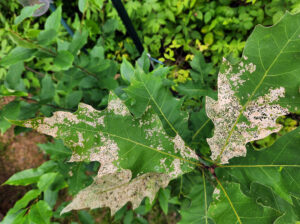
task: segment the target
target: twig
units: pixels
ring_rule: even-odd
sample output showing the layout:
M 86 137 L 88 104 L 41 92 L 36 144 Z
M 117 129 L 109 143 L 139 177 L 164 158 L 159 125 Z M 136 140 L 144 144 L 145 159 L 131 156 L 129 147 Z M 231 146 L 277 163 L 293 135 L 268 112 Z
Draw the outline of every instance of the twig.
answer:
M 20 39 L 34 45 L 37 48 L 52 55 L 53 56 L 57 56 L 57 53 L 49 49 L 43 47 L 29 39 L 25 38 L 24 38 L 18 33 L 14 31 L 9 29 L 10 32 L 14 34 Z M 99 80 L 99 79 L 96 74 L 88 71 L 82 67 L 78 65 L 76 65 L 73 61 L 73 64 L 72 65 L 88 75 L 92 76 L 98 80 Z
M 22 96 L 21 98 L 20 96 L 20 99 L 25 101 L 29 103 L 39 104 L 41 103 L 37 100 L 33 99 L 29 97 Z M 56 109 L 68 111 L 73 112 L 73 110 L 66 108 L 61 107 L 51 104 L 42 104 L 44 105 L 52 107 Z
M 24 66 L 26 70 L 27 68 L 27 70 L 32 72 L 42 77 L 46 76 L 44 75 L 46 74 L 37 71 L 31 68 L 26 65 Z

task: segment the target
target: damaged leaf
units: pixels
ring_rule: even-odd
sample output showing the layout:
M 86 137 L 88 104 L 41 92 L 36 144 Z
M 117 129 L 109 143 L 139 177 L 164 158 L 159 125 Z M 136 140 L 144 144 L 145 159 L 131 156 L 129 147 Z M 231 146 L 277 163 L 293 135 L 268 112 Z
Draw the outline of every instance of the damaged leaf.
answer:
M 129 201 L 131 201 L 134 207 L 138 206 L 144 197 L 149 197 L 152 201 L 156 193 L 160 187 L 166 187 L 170 180 L 194 169 L 198 162 L 198 157 L 190 148 L 186 147 L 184 142 L 180 136 L 171 137 L 167 135 L 160 120 L 149 105 L 143 116 L 138 119 L 134 118 L 120 99 L 111 93 L 107 109 L 100 111 L 95 110 L 91 106 L 84 104 L 80 104 L 76 113 L 64 112 L 56 112 L 51 118 L 40 118 L 24 121 L 15 121 L 14 123 L 27 127 L 31 127 L 42 133 L 44 133 L 63 140 L 65 145 L 70 148 L 73 152 L 70 162 L 86 160 L 100 162 L 101 165 L 93 184 L 80 192 L 74 200 L 63 212 L 71 210 L 89 207 L 92 208 L 106 206 L 110 207 L 112 214 Z
M 280 125 L 275 123 L 277 118 L 290 112 L 295 112 L 300 110 L 300 93 L 299 95 L 300 71 L 300 14 L 294 15 L 287 13 L 278 24 L 268 28 L 261 26 L 257 26 L 247 41 L 241 61 L 235 64 L 231 64 L 224 58 L 218 77 L 218 102 L 208 97 L 206 103 L 206 111 L 208 116 L 213 122 L 215 126 L 214 137 L 207 139 L 212 153 L 211 158 L 218 162 L 227 163 L 230 158 L 246 155 L 246 149 L 245 144 L 252 141 L 264 138 L 272 133 L 277 132 L 281 129 Z
M 158 173 L 149 173 L 141 175 L 135 178 L 131 181 L 131 170 L 122 170 L 122 171 L 95 178 L 93 184 L 78 193 L 72 203 L 65 207 L 62 213 L 64 213 L 74 209 L 80 209 L 90 207 L 88 208 L 108 207 L 111 209 L 111 213 L 114 214 L 129 201 L 131 201 L 133 209 L 137 208 L 140 204 L 144 197 L 148 197 L 152 203 L 156 194 L 161 187 L 165 188 L 168 184 L 170 180 L 170 176 L 166 174 Z

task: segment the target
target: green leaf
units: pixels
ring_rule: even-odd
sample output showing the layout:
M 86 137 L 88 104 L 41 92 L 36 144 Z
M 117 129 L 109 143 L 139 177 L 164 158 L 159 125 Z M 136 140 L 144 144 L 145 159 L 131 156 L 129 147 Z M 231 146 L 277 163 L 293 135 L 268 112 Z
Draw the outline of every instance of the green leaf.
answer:
M 291 195 L 299 196 L 300 188 L 299 184 L 300 180 L 300 158 L 299 154 L 300 134 L 300 127 L 280 138 L 270 147 L 260 151 L 256 151 L 253 149 L 248 149 L 248 154 L 246 158 L 236 158 L 232 159 L 230 165 L 216 169 L 220 176 L 229 175 L 231 180 L 233 181 L 241 183 L 249 190 L 251 182 L 257 182 L 269 187 L 282 198 L 288 202 L 292 203 Z
M 204 16 L 204 21 L 206 25 L 209 21 L 210 21 L 212 17 L 212 13 L 209 11 L 207 12 L 206 12 Z
M 68 70 L 72 65 L 74 60 L 74 56 L 68 51 L 59 51 L 55 58 L 54 59 L 54 65 L 58 66 L 60 69 L 64 70 Z
M 130 210 L 126 212 L 124 219 L 124 224 L 131 224 L 133 221 L 133 212 L 134 211 Z
M 200 81 L 204 84 L 204 80 L 207 79 L 207 78 L 213 67 L 212 63 L 206 63 L 206 62 L 202 53 L 200 52 L 198 53 L 196 53 L 193 59 L 190 63 L 190 64 L 192 68 L 190 71 L 191 76 L 195 82 Z
M 204 44 L 208 45 L 212 45 L 214 41 L 214 38 L 213 33 L 209 32 L 211 33 L 207 33 L 204 37 Z
M 48 204 L 44 201 L 41 200 L 39 201 L 31 207 L 29 214 L 29 218 L 31 223 L 46 224 L 50 224 L 50 220 L 52 215 L 52 211 Z
M 22 101 L 20 103 L 20 113 L 18 119 L 26 119 L 34 117 L 37 113 L 40 108 L 40 105 L 36 104 L 29 103 Z
M 131 80 L 134 76 L 134 72 L 135 72 L 133 67 L 124 57 L 123 59 L 120 70 L 123 80 L 124 80 L 130 83 Z
M 227 224 L 238 223 L 254 223 L 252 224 L 261 223 L 273 223 L 281 214 L 271 208 L 262 206 L 256 203 L 255 199 L 248 197 L 241 191 L 239 184 L 235 183 L 228 183 L 223 185 L 225 186 L 220 185 L 214 190 L 213 195 L 213 201 L 210 205 L 208 211 L 208 215 L 217 223 Z
M 189 81 L 183 84 L 178 85 L 178 87 L 176 88 L 179 93 L 185 96 L 192 97 L 210 96 L 215 96 L 216 94 L 212 89 L 205 87 L 201 88 L 201 86 L 199 89 L 199 85 L 198 85 L 191 81 Z
M 50 75 L 46 75 L 42 80 L 42 86 L 40 96 L 40 100 L 43 102 L 47 102 L 52 100 L 55 94 L 55 89 L 54 84 Z
M 103 26 L 103 29 L 102 27 L 104 34 L 108 34 L 112 33 L 118 28 L 118 24 L 119 24 L 117 19 L 108 19 Z
M 103 60 L 105 59 L 104 52 L 105 54 L 105 51 L 103 47 L 104 46 L 99 45 L 101 46 L 97 46 L 97 44 L 91 51 L 90 53 L 91 57 L 96 58 Z
M 81 223 L 88 224 L 94 224 L 95 222 L 93 216 L 92 216 L 86 211 L 79 211 L 78 213 L 78 217 L 81 222 Z
M 28 93 L 27 92 L 17 91 L 12 90 L 7 88 L 3 85 L 1 86 L 0 87 L 0 96 L 28 96 Z
M 15 33 L 11 31 L 11 32 L 8 33 L 9 36 L 14 43 L 21 47 L 28 48 L 35 48 L 37 47 L 36 44 L 29 42 L 21 38 Z
M 85 13 L 83 12 L 87 9 L 88 1 L 88 0 L 79 0 L 78 5 L 79 9 L 81 13 Z
M 76 55 L 77 55 L 77 53 L 87 42 L 88 35 L 88 31 L 84 29 L 84 30 L 81 31 L 77 30 L 74 35 L 71 43 L 68 49 L 71 54 Z
M 7 88 L 19 91 L 26 91 L 23 81 L 21 77 L 22 74 L 24 70 L 24 66 L 23 62 L 18 62 L 18 63 L 11 65 L 6 76 L 5 81 L 5 85 Z
M 206 138 L 211 137 L 213 128 L 213 124 L 211 120 L 207 117 L 205 110 L 205 108 L 203 108 L 198 112 L 192 112 L 190 115 L 190 128 L 193 132 L 191 145 L 196 147 L 194 148 L 199 148 L 202 155 L 207 156 L 208 156 L 210 152 L 209 147 L 206 141 Z
M 218 78 L 218 102 L 208 97 L 206 101 L 206 109 L 208 117 L 215 123 L 214 137 L 207 139 L 210 146 L 212 154 L 211 159 L 226 164 L 230 158 L 246 155 L 246 149 L 245 144 L 252 141 L 264 138 L 272 133 L 277 132 L 281 129 L 281 126 L 275 122 L 278 117 L 289 113 L 298 111 L 300 99 L 299 88 L 300 78 L 299 74 L 300 68 L 299 60 L 300 50 L 300 43 L 299 39 L 300 31 L 300 14 L 292 15 L 287 13 L 280 22 L 272 27 L 268 28 L 257 26 L 247 41 L 242 58 L 239 63 L 233 64 L 224 59 Z
M 252 195 L 256 198 L 257 202 L 262 204 L 265 206 L 271 207 L 282 213 L 283 215 L 278 218 L 275 223 L 278 224 L 292 223 L 296 223 L 300 220 L 299 199 L 299 198 L 292 197 L 293 201 L 293 204 L 291 204 L 281 198 L 277 195 L 269 188 L 261 184 L 256 183 L 252 183 L 251 186 L 251 195 Z
M 130 86 L 124 89 L 129 97 L 126 103 L 131 111 L 135 116 L 140 117 L 145 111 L 147 107 L 151 106 L 155 111 L 158 115 L 163 123 L 165 129 L 167 133 L 174 136 L 178 134 L 185 139 L 187 137 L 190 135 L 190 131 L 188 129 L 188 113 L 181 110 L 182 103 L 183 101 L 176 98 L 172 96 L 172 94 L 168 88 L 164 86 L 164 81 L 169 70 L 165 69 L 154 70 L 153 72 L 147 74 L 142 70 L 140 66 L 137 66 L 134 75 L 130 80 Z
M 6 56 L 1 59 L 0 64 L 0 65 L 5 66 L 11 65 L 21 61 L 24 61 L 28 59 L 33 57 L 33 56 L 36 51 L 35 49 L 28 49 L 21 47 L 16 47 Z
M 58 196 L 58 192 L 57 190 L 53 190 L 50 188 L 48 188 L 48 189 L 44 191 L 44 198 L 43 198 L 46 203 L 47 201 L 47 203 L 53 210 L 54 205 L 55 206 Z
M 8 224 L 20 223 L 24 223 L 27 218 L 26 213 L 27 210 L 25 209 L 23 209 L 18 212 L 10 214 L 7 214 L 4 218 L 1 223 Z
M 3 107 L 0 112 L 0 131 L 1 133 L 5 133 L 11 126 L 11 123 L 6 120 L 9 119 L 17 119 L 19 115 L 20 111 L 20 102 L 16 101 L 13 101 Z
M 29 191 L 22 197 L 22 198 L 15 203 L 14 207 L 9 210 L 7 214 L 8 215 L 12 214 L 17 213 L 22 209 L 26 207 L 30 201 L 37 198 L 41 193 L 41 191 L 36 189 L 34 189 Z
M 57 37 L 57 31 L 54 29 L 49 29 L 47 30 L 41 31 L 38 36 L 38 43 L 41 45 L 47 45 L 51 44 L 56 37 Z
M 27 18 L 32 17 L 35 11 L 43 5 L 44 4 L 35 4 L 32 6 L 27 6 L 25 7 L 21 10 L 21 14 L 20 15 L 16 17 L 15 21 L 15 25 L 17 25 Z
M 144 51 L 141 57 L 138 59 L 136 64 L 141 68 L 142 68 L 145 73 L 148 73 L 150 68 L 150 60 L 146 52 Z
M 46 173 L 44 174 L 40 177 L 38 182 L 37 185 L 40 191 L 46 191 L 51 185 L 54 181 L 57 176 L 57 173 L 51 172 L 50 173 Z
M 62 141 L 56 139 L 53 144 L 49 142 L 44 144 L 38 144 L 39 147 L 48 154 L 49 154 L 51 159 L 54 160 L 64 160 L 68 159 L 71 155 L 72 154 L 71 150 L 70 150 L 66 147 L 64 145 Z
M 160 206 L 164 213 L 165 214 L 167 215 L 168 213 L 168 205 L 170 197 L 170 190 L 168 189 L 161 189 L 159 192 L 158 198 Z
M 197 163 L 198 157 L 192 150 L 185 146 L 184 142 L 178 135 L 174 138 L 168 136 L 165 132 L 159 118 L 153 112 L 151 108 L 148 108 L 146 113 L 139 119 L 135 119 L 129 112 L 121 100 L 114 95 L 111 95 L 107 109 L 102 111 L 97 111 L 85 104 L 80 104 L 77 112 L 73 114 L 68 112 L 57 112 L 50 118 L 40 118 L 24 121 L 14 121 L 15 124 L 22 125 L 26 127 L 32 127 L 43 133 L 63 139 L 65 144 L 73 151 L 73 155 L 70 161 L 80 161 L 84 160 L 100 162 L 101 166 L 97 176 L 95 178 L 93 184 L 81 191 L 75 198 L 72 203 L 65 208 L 63 212 L 86 207 L 96 208 L 97 207 L 110 207 L 113 214 L 130 200 L 133 204 L 134 208 L 138 207 L 142 199 L 147 195 L 152 201 L 160 187 L 165 187 L 171 179 L 175 178 L 183 173 L 191 171 Z M 128 195 L 123 193 L 130 190 L 132 193 Z M 134 190 L 138 194 L 133 194 Z
M 60 27 L 62 15 L 61 16 L 62 12 L 62 6 L 60 5 L 47 19 L 45 23 L 45 30 L 50 30 L 52 29 L 58 31 Z
M 56 167 L 56 163 L 50 160 L 44 163 L 39 167 L 37 168 L 29 169 L 19 172 L 15 174 L 7 180 L 4 184 L 10 185 L 14 185 L 16 186 L 21 185 L 25 186 L 33 183 L 37 183 L 39 179 L 43 174 L 52 170 Z
M 211 217 L 208 216 L 208 209 L 210 204 L 212 200 L 213 187 L 211 184 L 207 183 L 203 172 L 202 174 L 198 173 L 190 173 L 192 174 L 187 174 L 183 176 L 182 185 L 182 190 L 185 196 L 181 203 L 181 207 L 180 211 L 181 219 L 179 224 L 202 223 L 210 224 L 213 223 Z
M 72 91 L 71 93 L 67 95 L 66 100 L 66 106 L 69 108 L 73 108 L 77 106 L 78 106 L 78 105 L 82 98 L 83 93 L 81 92 L 83 91 Z
M 71 177 L 68 178 L 68 182 L 69 188 L 68 186 L 68 191 L 71 195 L 75 195 L 76 194 L 81 190 L 90 185 L 93 181 L 93 179 L 89 176 L 86 173 L 86 163 L 84 162 L 80 162 L 76 163 L 73 163 L 70 170 L 70 173 L 69 173 Z

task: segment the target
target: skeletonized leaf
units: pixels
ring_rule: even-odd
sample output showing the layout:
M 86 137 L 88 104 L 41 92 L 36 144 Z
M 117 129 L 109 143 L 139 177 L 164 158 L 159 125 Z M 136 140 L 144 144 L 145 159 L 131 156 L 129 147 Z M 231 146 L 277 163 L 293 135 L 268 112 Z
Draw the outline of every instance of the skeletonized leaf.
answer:
M 245 143 L 260 139 L 280 130 L 281 126 L 276 123 L 276 119 L 280 116 L 299 110 L 300 97 L 299 92 L 300 78 L 299 74 L 300 70 L 299 58 L 300 52 L 300 14 L 294 15 L 287 13 L 280 22 L 272 27 L 267 28 L 262 26 L 257 26 L 248 40 L 245 47 L 242 60 L 238 63 L 233 65 L 224 59 L 218 78 L 218 102 L 208 97 L 207 96 L 206 106 L 207 116 L 211 118 L 215 125 L 214 136 L 207 140 L 210 146 L 212 152 L 211 159 L 227 163 L 230 158 L 246 155 L 246 150 Z
M 81 191 L 76 196 L 72 203 L 65 207 L 62 213 L 64 213 L 74 209 L 80 209 L 90 207 L 88 208 L 108 207 L 111 209 L 111 213 L 113 214 L 126 204 L 129 201 L 131 201 L 134 209 L 139 206 L 144 197 L 148 197 L 152 203 L 158 190 L 162 187 L 166 187 L 170 181 L 170 177 L 166 174 L 158 173 L 150 173 L 144 174 L 135 178 L 131 181 L 131 170 L 122 170 L 122 171 L 95 178 L 93 184 Z
M 112 214 L 130 200 L 135 208 L 141 201 L 146 196 L 152 199 L 160 187 L 165 187 L 171 179 L 175 178 L 184 173 L 192 170 L 197 164 L 198 157 L 192 150 L 185 146 L 184 142 L 178 134 L 174 137 L 169 137 L 164 130 L 160 120 L 150 107 L 147 108 L 147 112 L 139 119 L 134 118 L 129 112 L 125 105 L 115 95 L 111 94 L 107 109 L 100 111 L 95 110 L 90 106 L 81 103 L 76 113 L 62 112 L 56 112 L 51 118 L 40 118 L 24 121 L 15 121 L 16 124 L 34 128 L 38 131 L 64 140 L 65 145 L 74 152 L 70 161 L 80 161 L 84 160 L 100 162 L 101 166 L 95 179 L 93 184 L 79 193 L 75 200 L 64 212 L 72 209 L 76 209 L 88 207 L 94 208 L 104 206 L 110 206 Z M 99 200 L 94 200 L 96 196 L 91 198 L 90 195 L 96 193 Z M 113 199 L 118 197 L 120 201 Z M 106 194 L 111 191 L 111 195 Z M 110 180 L 113 182 L 106 182 Z

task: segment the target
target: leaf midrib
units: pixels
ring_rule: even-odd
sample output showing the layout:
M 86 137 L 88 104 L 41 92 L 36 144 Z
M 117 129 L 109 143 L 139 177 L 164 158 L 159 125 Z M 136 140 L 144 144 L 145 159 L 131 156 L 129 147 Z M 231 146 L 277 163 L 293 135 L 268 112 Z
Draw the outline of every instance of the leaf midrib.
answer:
M 172 157 L 176 159 L 179 159 L 186 162 L 197 166 L 201 166 L 201 163 L 194 162 L 190 160 L 185 159 L 181 157 L 179 157 L 157 149 L 143 144 L 139 142 L 133 140 L 129 138 L 127 138 L 117 135 L 108 132 L 102 131 L 101 132 L 103 133 L 113 137 L 119 138 L 126 141 L 130 142 L 136 145 L 142 146 L 142 147 L 150 149 L 157 152 L 161 154 L 168 155 L 166 156 Z M 99 131 L 90 130 L 82 128 L 76 127 L 72 126 L 74 127 L 70 127 L 70 129 L 80 130 L 90 132 L 99 133 Z
M 300 28 L 299 26 L 289 40 L 288 38 L 286 43 L 282 48 L 271 64 L 265 72 L 262 78 L 250 96 L 247 101 L 242 108 L 234 124 L 229 133 L 228 137 L 227 137 L 224 145 L 219 155 L 218 156 L 216 161 L 219 162 L 222 155 L 227 146 L 232 135 L 236 126 L 240 119 L 244 111 L 248 105 L 251 101 L 253 97 L 262 84 L 266 77 L 267 77 L 270 70 L 274 65 L 283 52 L 283 51 L 287 46 L 290 42 L 291 40 L 298 31 Z M 261 60 L 261 57 L 260 58 Z M 264 68 L 264 65 L 263 66 Z
M 208 215 L 207 212 L 208 214 L 207 206 L 208 208 L 207 203 L 207 197 L 206 184 L 205 177 L 203 169 L 202 172 L 203 185 L 204 189 L 204 198 L 205 214 L 205 223 L 208 224 Z
M 230 198 L 227 192 L 223 186 L 218 178 L 215 178 L 217 182 L 224 194 L 233 212 L 236 217 L 239 224 L 242 224 L 240 217 L 237 212 L 233 204 L 233 203 Z
M 178 134 L 177 130 L 174 127 L 167 118 L 161 108 L 156 101 L 148 89 L 143 80 L 141 82 L 149 95 L 151 99 L 154 103 L 155 104 L 159 111 L 162 115 L 168 124 L 175 133 L 176 134 Z

